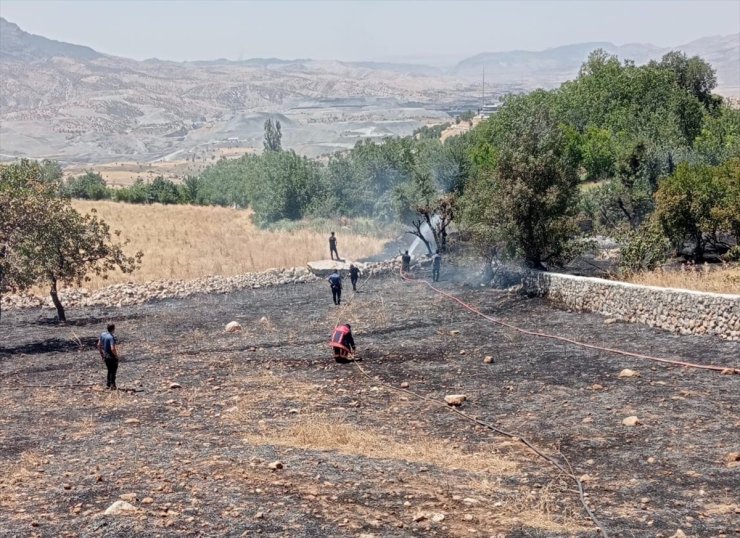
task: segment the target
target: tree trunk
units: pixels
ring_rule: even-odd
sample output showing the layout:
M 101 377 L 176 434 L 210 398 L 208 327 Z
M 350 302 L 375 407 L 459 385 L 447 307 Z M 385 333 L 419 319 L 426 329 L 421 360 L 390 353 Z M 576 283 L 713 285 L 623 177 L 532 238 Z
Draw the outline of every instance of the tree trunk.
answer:
M 695 235 L 694 261 L 694 262 L 698 263 L 702 262 L 704 258 L 703 256 L 704 252 L 703 235 L 699 230 Z
M 51 284 L 50 293 L 53 303 L 57 310 L 58 321 L 63 323 L 66 322 L 65 310 L 58 296 L 57 287 L 57 279 L 52 277 Z

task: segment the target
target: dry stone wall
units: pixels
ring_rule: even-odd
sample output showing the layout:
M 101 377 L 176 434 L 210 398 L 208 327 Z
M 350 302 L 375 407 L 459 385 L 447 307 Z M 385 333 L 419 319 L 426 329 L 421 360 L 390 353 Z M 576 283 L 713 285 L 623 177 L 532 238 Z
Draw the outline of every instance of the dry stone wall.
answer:
M 62 302 L 67 307 L 107 306 L 118 307 L 144 303 L 157 300 L 186 297 L 203 293 L 226 293 L 243 289 L 254 289 L 291 284 L 300 284 L 321 279 L 306 268 L 280 268 L 228 277 L 222 276 L 213 276 L 192 280 L 161 280 L 138 284 L 133 283 L 112 285 L 98 290 L 92 291 L 82 288 L 69 288 L 61 290 L 59 294 Z M 2 309 L 27 308 L 53 308 L 50 296 L 22 295 L 9 294 L 1 297 Z M 398 271 L 401 262 L 391 261 L 362 264 L 363 277 L 386 275 Z
M 708 293 L 677 289 L 644 286 L 595 278 L 534 271 L 521 273 L 522 290 L 531 295 L 542 296 L 555 303 L 574 310 L 596 312 L 617 320 L 657 327 L 679 334 L 709 334 L 732 340 L 740 341 L 740 295 Z

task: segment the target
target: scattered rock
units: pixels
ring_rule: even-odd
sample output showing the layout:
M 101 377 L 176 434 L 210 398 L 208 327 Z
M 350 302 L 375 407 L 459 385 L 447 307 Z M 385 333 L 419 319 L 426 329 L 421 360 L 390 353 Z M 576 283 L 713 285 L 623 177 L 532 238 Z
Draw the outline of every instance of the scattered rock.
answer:
M 740 372 L 740 370 L 731 368 L 725 368 L 720 371 L 721 375 L 734 375 Z
M 409 383 L 407 382 L 402 382 L 400 386 L 400 387 L 406 389 L 404 388 L 409 388 Z
M 582 423 L 588 424 L 593 422 L 593 418 L 589 416 L 590 417 L 584 417 L 586 418 L 582 419 Z
M 650 464 L 654 464 L 656 460 L 655 459 L 654 457 L 650 457 L 647 459 L 647 463 Z
M 461 355 L 465 355 L 466 354 L 466 350 L 460 350 L 459 354 Z
M 687 538 L 686 534 L 681 530 L 679 529 L 670 537 L 668 538 Z
M 122 500 L 130 503 L 134 502 L 138 499 L 135 493 L 124 493 L 126 494 L 122 494 L 118 497 Z
M 618 320 L 615 318 L 607 318 L 604 320 L 604 324 L 610 325 L 611 324 L 617 323 Z
M 242 328 L 241 324 L 236 321 L 230 321 L 225 327 L 225 332 L 230 333 L 241 332 Z
M 118 500 L 106 509 L 104 513 L 106 515 L 131 515 L 136 513 L 137 511 L 136 507 L 127 502 L 122 500 Z
M 582 482 L 589 482 L 593 480 L 593 479 L 590 475 L 586 474 L 584 474 L 580 476 L 579 480 Z
M 142 499 L 141 503 L 144 504 L 152 504 L 154 501 L 155 500 L 151 497 L 146 497 Z
M 434 513 L 430 518 L 432 522 L 437 523 L 444 521 L 445 517 L 445 515 L 441 513 Z
M 452 395 L 446 395 L 444 398 L 446 403 L 451 406 L 459 406 L 463 404 L 467 399 L 466 395 L 458 394 Z
M 128 418 L 124 420 L 125 425 L 126 424 L 139 424 L 140 422 L 138 419 L 134 418 Z
M 268 468 L 272 470 L 278 470 L 283 468 L 284 466 L 282 462 L 278 460 L 277 460 L 268 464 Z
M 179 383 L 173 382 L 169 385 L 169 388 L 170 390 L 183 388 L 182 387 Z
M 451 330 L 450 333 L 450 335 L 455 336 L 460 334 L 460 331 L 458 330 Z
M 494 361 L 492 356 L 486 356 L 483 361 L 486 364 L 492 364 Z
M 624 369 L 619 373 L 618 378 L 623 378 L 640 377 L 640 373 L 630 369 Z
M 642 424 L 638 418 L 637 416 L 629 416 L 622 420 L 623 425 L 628 426 L 635 426 L 639 424 Z
M 413 517 L 413 521 L 416 522 L 420 522 L 427 519 L 427 514 L 423 513 L 418 513 Z
M 725 456 L 725 460 L 729 465 L 731 467 L 735 467 L 736 465 L 740 465 L 740 452 L 730 452 Z
M 264 514 L 262 511 L 258 511 L 254 516 L 254 519 L 262 519 L 264 518 Z

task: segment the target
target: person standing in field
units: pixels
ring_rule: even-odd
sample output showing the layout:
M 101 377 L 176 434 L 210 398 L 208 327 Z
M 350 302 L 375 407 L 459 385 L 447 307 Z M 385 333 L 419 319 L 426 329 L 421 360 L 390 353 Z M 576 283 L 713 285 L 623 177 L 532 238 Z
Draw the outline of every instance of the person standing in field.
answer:
M 360 270 L 354 264 L 350 264 L 349 270 L 350 278 L 352 285 L 353 291 L 357 292 L 356 285 L 357 281 L 360 274 Z
M 116 377 L 119 359 L 116 345 L 116 341 L 114 336 L 115 328 L 115 324 L 108 324 L 105 332 L 101 333 L 97 342 L 97 348 L 107 368 L 107 388 L 113 390 L 117 390 L 116 381 Z
M 432 280 L 435 282 L 439 281 L 439 277 L 441 265 L 441 257 L 438 248 L 435 253 L 432 257 Z
M 340 260 L 340 258 L 337 249 L 337 241 L 334 230 L 330 235 L 329 240 L 330 256 L 333 261 L 336 253 L 336 260 Z
M 332 293 L 333 301 L 335 305 L 340 305 L 341 300 L 342 284 L 342 279 L 337 269 L 334 270 L 334 271 L 328 278 Z
M 406 250 L 402 255 L 402 272 L 406 273 L 410 271 L 411 256 L 410 255 L 408 250 Z

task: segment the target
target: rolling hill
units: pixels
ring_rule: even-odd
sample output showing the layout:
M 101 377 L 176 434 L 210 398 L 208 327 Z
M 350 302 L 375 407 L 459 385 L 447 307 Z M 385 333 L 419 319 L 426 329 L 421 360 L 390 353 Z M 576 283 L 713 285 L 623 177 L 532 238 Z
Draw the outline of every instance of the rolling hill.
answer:
M 479 54 L 448 68 L 408 63 L 320 61 L 309 59 L 258 58 L 241 61 L 226 60 L 175 62 L 154 59 L 139 61 L 104 54 L 88 47 L 56 41 L 25 32 L 15 24 L 0 17 L 0 160 L 20 157 L 51 158 L 78 163 L 214 158 L 213 148 L 234 147 L 261 148 L 264 118 L 278 114 L 285 126 L 283 145 L 312 156 L 352 146 L 360 138 L 410 134 L 418 125 L 450 119 L 447 112 L 478 108 L 481 71 L 485 65 L 489 95 L 524 91 L 537 87 L 552 87 L 576 75 L 580 64 L 595 47 L 643 62 L 660 56 L 667 50 L 648 45 L 615 46 L 609 43 L 585 43 L 536 52 L 519 51 Z M 733 93 L 740 85 L 740 35 L 698 40 L 678 48 L 708 59 L 717 68 L 721 88 Z

